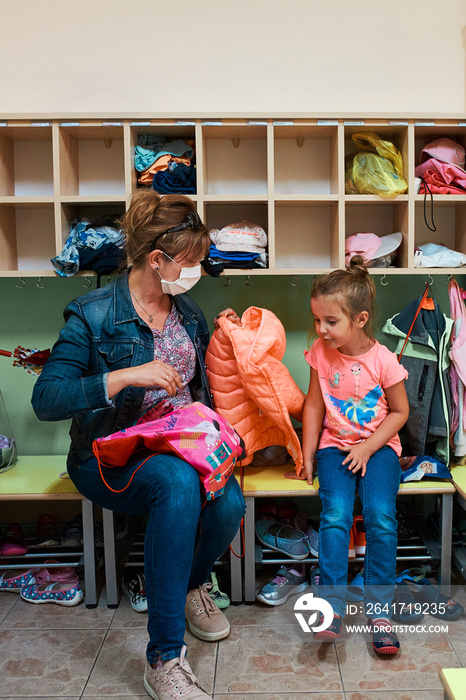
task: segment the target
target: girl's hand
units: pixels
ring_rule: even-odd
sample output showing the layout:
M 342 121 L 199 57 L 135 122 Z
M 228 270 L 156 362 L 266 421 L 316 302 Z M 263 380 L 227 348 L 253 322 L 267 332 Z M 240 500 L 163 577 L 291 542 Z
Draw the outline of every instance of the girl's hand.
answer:
M 299 476 L 294 469 L 284 474 L 285 478 L 300 480 L 307 480 L 308 484 L 312 485 L 313 481 L 313 464 L 308 465 L 304 464 Z
M 366 470 L 367 464 L 373 453 L 364 441 L 355 445 L 350 449 L 347 450 L 348 454 L 342 463 L 343 465 L 348 464 L 348 469 L 355 473 L 361 470 L 361 476 L 364 477 Z
M 128 386 L 145 387 L 158 386 L 166 390 L 170 397 L 175 396 L 178 390 L 182 388 L 182 381 L 180 376 L 176 370 L 169 364 L 156 360 L 154 360 L 146 364 L 114 371 L 107 374 L 107 382 L 109 398 L 111 398 L 124 388 Z
M 230 308 L 227 309 L 218 313 L 215 317 L 213 321 L 214 328 L 216 329 L 219 327 L 218 320 L 221 316 L 225 316 L 234 323 L 239 326 L 241 325 L 241 321 L 234 310 Z

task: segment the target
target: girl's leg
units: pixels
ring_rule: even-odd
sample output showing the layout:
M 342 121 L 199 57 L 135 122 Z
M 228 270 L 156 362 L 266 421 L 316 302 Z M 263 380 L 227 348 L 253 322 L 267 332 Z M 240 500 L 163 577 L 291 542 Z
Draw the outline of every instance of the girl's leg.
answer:
M 345 593 L 347 580 L 349 543 L 350 533 L 353 521 L 353 511 L 356 488 L 356 477 L 342 462 L 347 454 L 333 447 L 319 449 L 316 456 L 319 482 L 319 494 L 322 505 L 321 521 L 319 532 L 319 562 L 321 577 L 319 588 L 319 594 L 332 605 L 334 613 L 344 617 L 346 609 Z
M 103 507 L 122 512 L 149 514 L 145 539 L 144 558 L 148 614 L 149 643 L 147 650 L 147 659 L 151 664 L 160 659 L 164 661 L 180 656 L 185 630 L 185 604 L 202 501 L 199 475 L 189 464 L 171 455 L 152 455 L 139 470 L 135 471 L 149 454 L 143 451 L 133 456 L 124 468 L 104 469 L 104 477 L 114 490 L 124 489 L 134 472 L 134 477 L 127 489 L 120 493 L 114 493 L 104 485 L 100 476 L 96 459 L 92 458 L 78 467 L 70 467 L 70 476 L 81 493 L 89 499 Z
M 188 588 L 189 591 L 203 584 L 207 579 L 215 562 L 226 550 L 236 534 L 245 511 L 244 499 L 239 485 L 235 477 L 231 476 L 227 483 L 223 494 L 214 500 L 206 502 L 201 511 L 198 531 Z
M 365 600 L 366 614 L 370 617 L 390 617 L 391 612 L 390 607 L 393 597 L 396 566 L 397 535 L 396 498 L 399 488 L 401 471 L 398 457 L 392 447 L 384 446 L 370 458 L 365 476 L 359 480 L 358 489 L 363 509 L 363 515 L 366 531 L 366 550 L 364 566 Z

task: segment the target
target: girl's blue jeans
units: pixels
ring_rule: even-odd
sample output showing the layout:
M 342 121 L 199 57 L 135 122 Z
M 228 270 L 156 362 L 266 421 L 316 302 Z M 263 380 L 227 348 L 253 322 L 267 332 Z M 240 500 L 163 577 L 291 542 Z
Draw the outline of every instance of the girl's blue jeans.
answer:
M 206 503 L 198 472 L 186 462 L 172 455 L 158 454 L 151 457 L 136 473 L 128 488 L 120 493 L 114 493 L 105 486 L 99 473 L 97 461 L 94 457 L 78 466 L 69 466 L 70 477 L 80 492 L 91 501 L 105 508 L 126 513 L 148 514 L 144 548 L 144 564 L 148 610 L 148 625 L 149 643 L 147 649 L 148 662 L 164 661 L 180 656 L 185 630 L 185 604 L 187 591 L 204 584 L 216 560 L 225 552 L 237 531 L 244 513 L 244 499 L 234 475 L 228 480 L 224 493 L 214 500 Z M 124 467 L 102 468 L 107 482 L 115 490 L 123 489 L 137 468 L 149 454 L 145 451 L 138 451 Z
M 320 576 L 319 595 L 331 604 L 335 613 L 344 617 L 346 609 L 345 594 L 347 582 L 349 542 L 353 518 L 353 507 L 357 490 L 360 497 L 366 533 L 366 551 L 364 560 L 365 610 L 367 617 L 390 616 L 390 606 L 393 598 L 396 563 L 397 538 L 396 497 L 399 489 L 401 470 L 398 457 L 392 447 L 384 446 L 369 459 L 365 476 L 361 477 L 360 472 L 352 473 L 342 462 L 348 454 L 333 446 L 318 450 L 316 456 L 319 484 L 319 494 L 322 505 L 319 539 L 319 556 Z

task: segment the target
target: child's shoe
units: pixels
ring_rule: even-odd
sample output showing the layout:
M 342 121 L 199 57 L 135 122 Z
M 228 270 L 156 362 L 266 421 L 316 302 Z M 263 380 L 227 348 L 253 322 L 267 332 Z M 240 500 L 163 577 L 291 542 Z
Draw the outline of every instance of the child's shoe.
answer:
M 355 548 L 354 543 L 354 535 L 353 526 L 350 531 L 350 536 L 349 547 L 348 558 L 355 558 L 356 556 Z
M 4 571 L 0 576 L 0 591 L 7 591 L 16 593 L 20 593 L 21 589 L 25 586 L 35 582 L 34 576 L 37 570 L 38 569 L 30 569 L 28 570 L 20 571 L 16 570 Z
M 48 514 L 44 514 L 38 519 L 35 539 L 34 544 L 41 547 L 50 546 L 60 546 L 61 540 L 57 524 L 54 517 Z
M 392 630 L 391 622 L 385 618 L 368 618 L 369 625 L 372 633 L 372 644 L 375 651 L 380 654 L 389 655 L 394 655 L 400 650 L 400 644 L 397 635 Z
M 306 575 L 298 575 L 291 570 L 287 569 L 283 565 L 277 572 L 274 578 L 268 583 L 264 585 L 256 595 L 256 600 L 269 605 L 275 606 L 284 604 L 290 595 L 301 593 L 305 591 L 309 588 L 309 584 Z
M 77 605 L 83 600 L 83 592 L 80 587 L 78 577 L 74 568 L 70 567 L 58 567 L 54 569 L 43 568 L 36 571 L 34 577 L 34 581 L 22 588 L 20 594 L 22 599 L 35 604 L 46 603 L 55 603 L 60 605 L 69 607 Z M 51 564 L 54 560 L 48 560 L 45 564 Z
M 147 612 L 148 607 L 147 604 L 147 599 L 145 587 L 145 578 L 144 573 L 136 574 L 132 578 L 124 579 L 122 585 L 123 591 L 129 599 L 132 607 L 135 612 L 142 613 Z
M 320 579 L 320 571 L 319 567 L 315 566 L 313 566 L 310 570 L 310 575 L 311 589 L 314 595 L 318 597 L 318 590 Z
M 11 557 L 20 556 L 26 554 L 28 550 L 28 546 L 26 543 L 21 525 L 17 523 L 12 523 L 7 528 L 1 551 L 2 556 Z
M 230 599 L 227 593 L 220 591 L 218 583 L 217 575 L 213 570 L 210 575 L 210 580 L 212 584 L 212 588 L 209 593 L 211 598 L 220 610 L 226 609 L 230 604 Z
M 341 629 L 342 619 L 340 615 L 334 614 L 333 620 L 331 624 L 327 629 L 318 632 L 312 633 L 315 640 L 322 641 L 330 641 L 337 638 L 341 635 Z M 321 616 L 318 622 L 319 626 L 323 621 L 325 616 Z
M 313 556 L 318 558 L 319 554 L 319 539 L 318 526 L 315 521 L 308 517 L 306 513 L 302 512 L 298 512 L 294 522 L 294 527 L 304 534 L 309 546 L 310 551 Z

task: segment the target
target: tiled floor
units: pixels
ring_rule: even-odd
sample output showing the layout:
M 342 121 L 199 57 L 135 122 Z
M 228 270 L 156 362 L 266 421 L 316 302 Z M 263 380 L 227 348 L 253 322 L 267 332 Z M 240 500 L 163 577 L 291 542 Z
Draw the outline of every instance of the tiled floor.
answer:
M 440 668 L 466 666 L 466 618 L 449 624 L 448 632 L 400 633 L 402 649 L 396 657 L 382 658 L 376 656 L 366 635 L 344 631 L 337 643 L 318 643 L 301 630 L 293 614 L 293 597 L 285 605 L 273 609 L 260 604 L 231 606 L 226 612 L 231 624 L 231 635 L 220 643 L 208 644 L 186 634 L 189 660 L 198 678 L 217 700 L 374 700 L 442 700 L 443 694 L 438 674 Z M 96 610 L 87 610 L 83 604 L 75 608 L 64 608 L 53 605 L 34 606 L 23 601 L 15 594 L 1 592 L 0 600 L 0 697 L 15 700 L 23 697 L 60 700 L 88 700 L 146 698 L 142 682 L 146 636 L 146 617 L 132 611 L 127 599 L 123 598 L 117 611 L 108 609 L 103 595 Z M 456 599 L 465 604 L 466 592 L 463 587 L 454 589 Z M 439 625 L 439 619 L 426 616 L 422 624 Z M 354 617 L 351 622 L 363 622 L 363 618 Z

